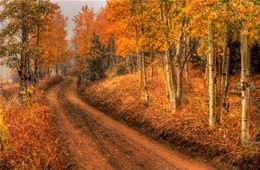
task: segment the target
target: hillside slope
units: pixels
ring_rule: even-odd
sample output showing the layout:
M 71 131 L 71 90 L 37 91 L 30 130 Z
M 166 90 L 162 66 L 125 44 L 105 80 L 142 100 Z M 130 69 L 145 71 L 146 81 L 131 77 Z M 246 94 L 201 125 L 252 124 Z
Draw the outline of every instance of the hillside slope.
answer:
M 229 110 L 225 113 L 223 118 L 224 122 L 222 125 L 218 125 L 212 128 L 208 128 L 208 98 L 206 85 L 200 73 L 195 71 L 192 74 L 192 81 L 190 90 L 184 89 L 183 106 L 182 110 L 172 115 L 170 104 L 166 96 L 165 83 L 164 76 L 159 74 L 149 80 L 149 87 L 150 97 L 149 106 L 145 107 L 143 103 L 143 89 L 138 86 L 139 82 L 139 74 L 135 74 L 118 77 L 90 85 L 86 89 L 83 87 L 78 87 L 78 94 L 84 100 L 94 105 L 116 119 L 121 120 L 133 127 L 135 127 L 152 136 L 167 141 L 177 147 L 194 156 L 200 155 L 204 156 L 207 160 L 219 165 L 225 164 L 229 166 L 238 167 L 242 169 L 259 169 L 260 155 L 259 150 L 259 146 L 255 145 L 244 147 L 240 144 L 241 120 L 240 116 L 241 110 L 241 98 L 236 95 L 228 94 L 227 101 L 230 105 Z M 252 94 L 251 111 L 251 132 L 252 143 L 256 140 L 259 127 L 259 116 L 257 100 L 259 95 L 257 91 Z M 230 89 L 234 88 L 235 84 L 239 81 L 239 77 L 231 77 Z

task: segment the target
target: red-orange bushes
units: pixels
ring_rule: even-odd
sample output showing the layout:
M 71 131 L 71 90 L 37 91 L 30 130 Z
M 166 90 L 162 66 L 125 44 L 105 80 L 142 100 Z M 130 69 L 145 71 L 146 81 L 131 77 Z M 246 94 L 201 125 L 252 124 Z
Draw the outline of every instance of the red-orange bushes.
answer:
M 62 149 L 57 139 L 54 135 L 53 130 L 50 125 L 51 120 L 50 109 L 47 104 L 44 100 L 42 94 L 34 94 L 36 95 L 33 99 L 26 101 L 22 104 L 18 102 L 13 101 L 8 104 L 4 106 L 3 114 L 5 121 L 5 123 L 8 127 L 8 136 L 6 141 L 4 145 L 4 149 L 0 153 L 0 169 L 66 169 L 67 163 L 66 157 L 66 153 Z
M 174 143 L 179 147 L 188 148 L 187 150 L 200 153 L 207 158 L 223 164 L 223 162 L 230 165 L 236 165 L 245 169 L 259 169 L 260 165 L 260 159 L 259 146 L 253 145 L 259 132 L 259 119 L 260 121 L 259 111 L 260 103 L 259 105 L 260 96 L 257 91 L 252 93 L 251 97 L 250 120 L 250 128 L 252 144 L 247 147 L 243 147 L 240 142 L 241 130 L 241 97 L 228 92 L 227 101 L 230 108 L 223 113 L 223 124 L 212 127 L 208 127 L 208 106 L 209 102 L 208 99 L 207 84 L 199 73 L 193 70 L 190 75 L 191 79 L 190 90 L 184 89 L 182 104 L 182 109 L 171 115 L 171 106 L 169 100 L 166 95 L 164 75 L 160 74 L 155 76 L 149 80 L 149 106 L 145 107 L 143 103 L 143 87 L 139 87 L 139 74 L 127 75 L 98 83 L 87 87 L 85 92 L 79 94 L 80 96 L 110 114 L 115 118 L 123 120 L 136 127 L 139 127 L 151 135 L 162 138 L 170 142 Z M 239 81 L 239 77 L 231 77 L 229 91 L 235 89 L 235 84 Z M 260 84 L 257 80 L 254 84 Z

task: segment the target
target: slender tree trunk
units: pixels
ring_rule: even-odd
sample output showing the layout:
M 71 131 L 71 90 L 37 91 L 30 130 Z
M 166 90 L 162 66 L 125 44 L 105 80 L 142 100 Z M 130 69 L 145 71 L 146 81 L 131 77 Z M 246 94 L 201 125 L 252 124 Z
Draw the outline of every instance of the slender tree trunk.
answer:
M 56 74 L 57 77 L 59 72 L 58 64 L 56 64 L 55 68 Z
M 176 108 L 177 102 L 174 84 L 171 62 L 170 57 L 169 50 L 167 51 L 165 51 L 165 55 L 166 67 L 166 84 L 168 91 L 169 96 L 171 105 L 172 106 L 173 114 L 176 110 Z
M 181 107 L 182 94 L 183 86 L 182 79 L 182 75 L 181 60 L 183 48 L 183 27 L 184 25 L 182 21 L 180 24 L 178 39 L 176 50 L 175 61 L 175 65 L 177 77 L 177 108 L 175 109 L 180 109 Z
M 41 69 L 40 68 L 39 73 L 40 79 L 43 80 L 43 70 Z
M 24 46 L 21 51 L 20 66 L 18 69 L 19 80 L 18 97 L 21 101 L 25 95 L 26 97 L 28 96 L 27 92 L 28 72 L 28 67 L 29 57 L 27 52 L 26 46 Z M 28 24 L 26 24 L 25 20 L 27 16 L 25 14 L 22 19 L 22 23 L 23 23 L 21 28 L 22 42 L 23 45 L 26 45 L 28 41 Z M 22 11 L 24 11 L 24 6 L 22 6 Z
M 206 66 L 205 68 L 204 79 L 207 83 L 209 79 L 209 55 L 206 55 L 205 57 L 206 61 Z
M 227 76 L 224 78 L 226 78 L 225 82 L 227 83 L 225 84 L 226 90 L 226 94 L 228 89 L 229 83 L 228 79 L 229 80 L 230 66 L 230 49 L 228 46 L 227 51 Z
M 162 68 L 163 69 L 164 77 L 165 77 L 165 85 L 166 85 L 166 97 L 170 99 L 170 96 L 169 96 L 169 89 L 168 88 L 170 84 L 170 83 L 168 83 L 167 79 L 168 80 L 168 78 L 167 78 L 167 72 L 165 72 L 165 67 L 167 66 L 165 65 Z M 167 55 L 167 54 L 164 54 Z M 166 52 L 165 52 L 166 53 Z
M 9 100 L 3 87 L 2 86 L 2 81 L 0 87 L 0 88 L 2 91 L 2 95 L 5 97 L 6 101 L 10 101 Z
M 47 71 L 48 79 L 50 79 L 50 68 L 48 66 Z
M 185 66 L 186 77 L 187 89 L 189 92 L 190 88 L 190 84 L 189 69 L 189 60 L 191 56 L 191 52 L 187 50 L 189 50 L 191 40 L 191 36 L 189 34 L 187 42 L 187 47 L 186 52 L 188 51 L 189 53 L 188 56 Z M 184 54 L 186 55 L 188 54 Z
M 215 88 L 216 84 L 215 71 L 216 68 L 214 68 L 215 64 L 214 63 L 214 49 L 213 36 L 213 32 L 212 28 L 209 28 L 209 32 L 210 52 L 208 59 L 209 71 L 209 126 L 214 126 L 216 121 L 216 87 Z
M 34 67 L 33 80 L 33 85 L 36 86 L 34 85 L 38 84 L 39 80 L 39 72 L 38 67 L 39 53 L 37 53 L 36 56 L 34 63 Z M 36 47 L 39 47 L 40 35 L 40 27 L 38 23 L 37 25 L 37 32 L 36 43 Z M 37 0 L 37 5 L 39 5 L 39 1 L 41 0 Z
M 131 61 L 132 71 L 133 74 L 135 71 L 135 66 L 133 56 L 129 56 L 131 57 Z
M 241 83 L 242 103 L 242 136 L 241 141 L 244 145 L 249 139 L 249 110 L 250 90 L 249 79 L 250 77 L 250 66 L 249 68 L 250 59 L 248 50 L 247 35 L 243 35 L 245 34 L 243 32 L 247 30 L 245 21 L 243 24 L 243 27 L 241 31 L 241 75 Z
M 218 122 L 220 125 L 222 122 L 222 117 L 223 111 L 226 106 L 226 97 L 228 81 L 228 76 L 229 72 L 228 67 L 229 69 L 228 63 L 229 65 L 228 58 L 228 42 L 229 38 L 228 33 L 229 35 L 228 28 L 228 24 L 226 24 L 225 29 L 224 45 L 223 49 L 222 66 L 221 86 L 220 101 L 220 109 L 219 113 Z
M 142 64 L 143 73 L 144 81 L 144 85 L 145 99 L 145 104 L 144 102 L 145 106 L 148 106 L 149 93 L 148 92 L 148 86 L 146 72 L 145 59 L 144 52 L 141 52 Z
M 142 65 L 143 57 L 142 52 L 139 51 L 139 59 L 140 73 L 139 84 L 140 88 L 142 86 L 143 76 L 143 63 Z
M 154 56 L 153 52 L 153 48 L 151 49 L 150 58 L 150 78 L 152 78 L 154 74 L 154 70 L 153 61 L 153 54 Z
M 138 70 L 139 68 L 140 72 L 139 87 L 143 86 L 142 85 L 143 76 L 142 78 L 143 73 L 142 62 L 142 57 L 143 57 L 141 53 L 142 53 L 139 49 L 138 51 L 138 63 L 137 61 L 138 65 L 137 63 L 138 67 Z M 136 44 L 138 45 L 139 38 L 138 35 L 138 29 L 136 26 Z

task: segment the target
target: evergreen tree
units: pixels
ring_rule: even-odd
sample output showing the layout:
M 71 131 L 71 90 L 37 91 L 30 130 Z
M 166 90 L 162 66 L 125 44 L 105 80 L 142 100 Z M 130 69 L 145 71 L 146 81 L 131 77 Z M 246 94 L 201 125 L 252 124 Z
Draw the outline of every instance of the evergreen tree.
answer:
M 93 35 L 93 37 L 91 41 L 90 53 L 89 54 L 91 59 L 89 61 L 89 79 L 92 81 L 102 79 L 106 77 L 105 71 L 106 71 L 105 61 L 106 57 L 106 51 L 105 47 L 100 41 L 99 35 L 94 32 Z

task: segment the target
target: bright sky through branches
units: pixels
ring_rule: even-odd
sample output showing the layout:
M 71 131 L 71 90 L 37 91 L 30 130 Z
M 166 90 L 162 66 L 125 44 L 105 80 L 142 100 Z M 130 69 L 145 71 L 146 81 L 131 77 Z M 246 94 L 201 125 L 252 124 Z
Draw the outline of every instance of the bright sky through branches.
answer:
M 81 10 L 83 5 L 84 7 L 86 4 L 89 8 L 93 8 L 95 13 L 97 13 L 101 8 L 106 6 L 106 1 L 104 0 L 51 0 L 51 2 L 56 3 L 60 6 L 62 14 L 66 17 L 68 17 L 68 23 L 67 28 L 68 32 L 68 36 L 67 37 L 70 41 L 74 34 L 73 31 L 75 24 L 73 20 L 74 16 L 78 14 Z
M 73 20 L 74 16 L 78 14 L 78 12 L 80 12 L 82 8 L 82 6 L 88 5 L 89 8 L 93 8 L 95 13 L 97 13 L 101 8 L 106 6 L 106 1 L 104 0 L 51 0 L 51 2 L 56 3 L 60 6 L 62 14 L 66 17 L 68 17 L 68 23 L 67 27 L 68 33 L 67 39 L 70 41 L 74 34 L 73 31 L 75 24 Z M 5 67 L 0 66 L 0 78 L 5 79 L 8 77 L 8 72 L 6 67 L 4 66 Z

